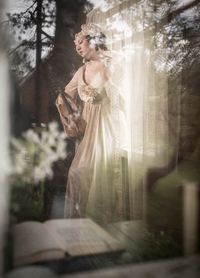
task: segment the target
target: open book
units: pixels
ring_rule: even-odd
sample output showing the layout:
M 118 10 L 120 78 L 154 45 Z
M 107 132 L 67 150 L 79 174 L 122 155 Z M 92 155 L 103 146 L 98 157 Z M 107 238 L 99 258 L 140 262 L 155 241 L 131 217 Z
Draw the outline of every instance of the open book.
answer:
M 35 221 L 29 221 L 14 225 L 14 265 L 16 266 L 33 263 L 79 256 L 89 255 L 120 251 L 124 250 L 123 245 L 102 228 L 90 219 L 86 218 L 80 218 L 76 219 L 61 219 L 49 220 L 43 223 Z

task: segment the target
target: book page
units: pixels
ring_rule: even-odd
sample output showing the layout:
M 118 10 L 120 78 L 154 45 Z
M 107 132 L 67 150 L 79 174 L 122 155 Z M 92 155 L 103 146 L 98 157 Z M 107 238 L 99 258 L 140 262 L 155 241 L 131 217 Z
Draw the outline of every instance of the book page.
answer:
M 58 277 L 53 271 L 46 267 L 42 266 L 23 266 L 25 267 L 21 267 L 13 269 L 10 271 L 6 273 L 4 278 L 41 278 L 54 278 Z
M 23 263 L 23 260 L 27 261 L 33 260 L 37 261 L 41 260 L 40 255 L 41 252 L 51 251 L 56 253 L 58 257 L 64 256 L 65 252 L 62 248 L 54 238 L 51 233 L 49 233 L 45 226 L 41 223 L 34 221 L 28 221 L 15 225 L 14 230 L 14 259 L 15 263 L 19 262 Z M 45 259 L 45 256 L 42 256 L 43 260 Z
M 86 218 L 81 218 L 77 219 L 62 219 L 50 220 L 44 223 L 48 229 L 57 239 L 62 245 L 65 249 L 69 255 L 74 256 L 94 254 L 114 251 L 123 250 L 123 246 L 115 239 L 108 233 L 101 228 L 101 227 L 91 220 Z
M 65 256 L 65 252 L 64 252 L 60 250 L 56 250 L 53 249 L 49 250 L 44 250 L 40 251 L 37 253 L 31 254 L 24 257 L 19 257 L 15 259 L 14 264 L 15 266 L 19 266 L 28 264 L 32 264 L 38 262 L 43 262 L 47 261 L 63 259 Z

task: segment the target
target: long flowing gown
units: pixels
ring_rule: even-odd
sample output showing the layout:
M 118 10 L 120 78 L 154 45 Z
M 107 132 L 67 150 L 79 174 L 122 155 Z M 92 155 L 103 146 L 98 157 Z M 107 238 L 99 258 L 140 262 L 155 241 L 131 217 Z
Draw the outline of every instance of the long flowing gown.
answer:
M 125 211 L 125 203 L 122 179 L 122 173 L 120 155 L 120 144 L 119 139 L 120 135 L 118 111 L 120 99 L 118 89 L 108 80 L 102 84 L 101 76 L 97 73 L 91 84 L 86 84 L 84 76 L 84 65 L 76 73 L 72 79 L 65 88 L 65 92 L 75 99 L 77 92 L 84 105 L 82 116 L 87 124 L 83 138 L 78 146 L 73 160 L 69 170 L 65 200 L 65 206 L 64 215 L 66 218 L 79 217 L 90 217 L 100 223 L 109 223 L 124 218 Z M 62 121 L 61 108 L 63 104 L 62 99 L 58 96 L 56 104 Z M 91 89 L 98 96 L 96 101 L 91 101 Z

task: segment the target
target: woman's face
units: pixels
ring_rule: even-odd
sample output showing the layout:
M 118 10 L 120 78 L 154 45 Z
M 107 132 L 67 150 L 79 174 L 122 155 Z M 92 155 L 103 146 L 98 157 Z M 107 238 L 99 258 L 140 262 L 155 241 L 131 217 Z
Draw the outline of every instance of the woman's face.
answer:
M 88 41 L 84 36 L 79 36 L 74 40 L 75 44 L 76 50 L 79 55 L 84 58 L 88 58 L 88 57 L 90 54 L 92 50 Z

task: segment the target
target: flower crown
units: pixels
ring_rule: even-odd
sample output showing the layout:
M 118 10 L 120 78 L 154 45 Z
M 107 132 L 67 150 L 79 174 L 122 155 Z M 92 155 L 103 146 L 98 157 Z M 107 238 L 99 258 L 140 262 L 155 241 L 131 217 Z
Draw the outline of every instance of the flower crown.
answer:
M 79 41 L 78 40 L 83 38 L 84 37 L 88 35 L 91 37 L 100 37 L 102 33 L 102 32 L 101 28 L 97 25 L 92 23 L 87 23 L 89 24 L 85 24 L 81 25 L 81 31 L 79 33 L 75 34 L 75 39 L 74 41 L 75 43 Z
M 100 35 L 100 34 L 102 31 L 100 27 L 100 26 L 97 25 L 92 23 L 87 23 L 89 24 L 85 24 L 81 25 L 81 31 L 83 35 L 88 35 L 92 37 Z

